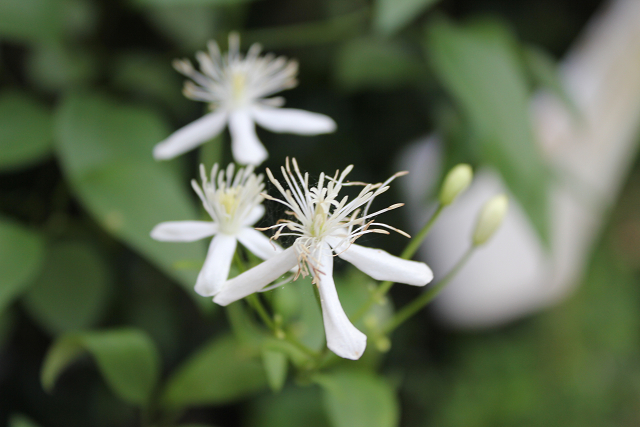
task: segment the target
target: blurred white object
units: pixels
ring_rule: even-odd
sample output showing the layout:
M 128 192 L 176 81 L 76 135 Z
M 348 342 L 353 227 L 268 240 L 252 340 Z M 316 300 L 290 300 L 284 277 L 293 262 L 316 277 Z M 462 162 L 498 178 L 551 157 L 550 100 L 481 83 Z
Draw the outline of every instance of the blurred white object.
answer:
M 509 212 L 501 228 L 486 246 L 479 249 L 437 300 L 435 305 L 436 313 L 445 322 L 456 327 L 485 327 L 504 323 L 562 300 L 578 285 L 607 210 L 615 200 L 637 151 L 637 134 L 640 123 L 640 0 L 614 0 L 592 22 L 561 64 L 562 80 L 585 119 L 578 124 L 557 99 L 547 94 L 540 95 L 533 102 L 533 118 L 539 142 L 549 162 L 561 176 L 550 193 L 552 242 L 550 253 L 545 253 L 537 236 L 517 201 L 511 197 Z M 483 203 L 493 195 L 507 191 L 499 176 L 490 170 L 480 170 L 470 188 L 439 219 L 421 253 L 441 278 L 468 248 L 476 216 Z M 403 157 L 403 168 L 413 171 L 424 170 L 426 162 L 435 163 L 439 149 L 436 136 L 415 145 Z M 410 199 L 416 203 L 425 194 L 424 181 L 408 181 Z M 412 218 L 417 229 L 426 215 L 423 211 Z

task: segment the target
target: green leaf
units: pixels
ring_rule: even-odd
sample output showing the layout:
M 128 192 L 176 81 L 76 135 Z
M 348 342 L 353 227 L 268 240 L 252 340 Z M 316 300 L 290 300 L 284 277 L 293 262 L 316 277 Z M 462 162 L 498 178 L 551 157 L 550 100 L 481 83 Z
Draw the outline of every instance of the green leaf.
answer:
M 375 5 L 373 21 L 374 28 L 379 32 L 388 35 L 392 35 L 399 31 L 416 18 L 428 8 L 432 6 L 440 0 L 376 0 L 374 4 Z
M 529 112 L 530 108 L 526 80 L 515 49 L 506 31 L 488 31 L 486 25 L 479 30 L 457 27 L 444 21 L 429 26 L 426 39 L 428 52 L 433 68 L 440 81 L 456 101 L 466 117 L 472 132 L 471 140 L 474 144 L 481 159 L 497 168 L 507 184 L 524 208 L 543 241 L 548 241 L 547 207 L 548 173 L 535 142 Z
M 184 2 L 178 0 L 178 2 L 173 2 L 161 5 L 164 7 L 148 8 L 145 13 L 149 21 L 170 39 L 184 50 L 206 49 L 206 44 L 208 40 L 215 38 L 216 32 L 218 28 L 218 14 L 215 9 L 204 5 L 189 5 Z
M 322 405 L 321 389 L 317 387 L 301 387 L 297 385 L 288 386 L 278 394 L 266 393 L 248 403 L 246 420 L 244 425 L 248 427 L 326 427 L 331 426 Z
M 165 405 L 176 408 L 181 408 L 189 406 L 219 404 L 227 403 L 250 395 L 265 388 L 267 384 L 264 368 L 259 360 L 259 353 L 256 349 L 240 343 L 232 336 L 224 336 L 215 340 L 196 353 L 174 372 L 169 379 L 162 395 L 161 400 Z
M 5 91 L 0 94 L 0 169 L 12 169 L 32 164 L 42 159 L 50 153 L 52 142 L 52 118 L 49 109 L 24 93 L 17 91 Z
M 0 0 L 0 39 L 5 39 L 19 42 L 41 40 L 61 37 L 62 29 L 62 13 L 61 2 L 54 0 Z
M 557 65 L 552 57 L 542 49 L 535 46 L 523 47 L 523 56 L 525 64 L 535 82 L 548 90 L 560 99 L 568 110 L 578 119 L 581 115 L 576 104 L 567 91 L 560 77 Z
M 363 371 L 340 371 L 316 376 L 315 381 L 324 389 L 324 403 L 330 419 L 334 427 L 393 427 L 399 424 L 399 405 L 393 389 L 385 380 L 371 373 Z
M 27 229 L 15 222 L 0 218 L 0 269 L 1 273 L 0 278 L 0 314 L 4 311 L 9 304 L 34 281 L 38 274 L 44 258 L 44 244 L 40 236 L 34 232 Z
M 262 353 L 262 357 L 268 383 L 270 387 L 273 391 L 280 391 L 284 385 L 287 375 L 288 360 L 286 354 L 280 351 L 276 351 L 267 349 L 263 349 Z
M 214 6 L 229 5 L 249 2 L 255 0 L 130 0 L 132 4 L 147 6 L 156 6 L 160 7 L 177 6 Z
M 23 302 L 30 315 L 46 330 L 55 335 L 60 333 L 89 328 L 99 320 L 105 310 L 111 283 L 108 268 L 104 261 L 92 246 L 84 243 L 76 242 L 64 242 L 52 245 L 39 277 L 23 297 Z
M 149 233 L 154 226 L 163 221 L 199 219 L 198 215 L 189 196 L 187 183 L 181 183 L 170 164 L 154 162 L 151 153 L 152 147 L 166 136 L 168 132 L 158 116 L 147 110 L 118 103 L 98 95 L 73 95 L 64 100 L 57 114 L 57 150 L 62 162 L 63 169 L 79 198 L 104 228 L 118 238 L 122 240 L 191 290 L 198 272 L 194 270 L 175 269 L 175 265 L 186 260 L 204 260 L 205 250 L 204 241 L 189 244 L 157 242 L 150 238 Z
M 38 87 L 51 92 L 57 92 L 86 85 L 96 77 L 98 70 L 98 66 L 95 55 L 91 52 L 73 48 L 57 41 L 47 41 L 33 46 L 28 55 L 26 63 L 28 75 L 31 81 Z
M 51 391 L 57 378 L 67 366 L 85 352 L 90 353 L 94 358 L 103 377 L 114 393 L 124 400 L 133 404 L 142 405 L 146 404 L 150 398 L 159 376 L 159 356 L 154 344 L 146 334 L 136 329 L 122 329 L 94 332 L 67 334 L 58 339 L 49 350 L 45 358 L 41 373 L 41 382 L 45 390 Z
M 338 50 L 335 68 L 335 77 L 339 84 L 348 90 L 392 88 L 414 80 L 421 74 L 422 62 L 401 44 L 394 42 L 372 38 L 356 38 L 348 41 Z
M 9 420 L 8 425 L 8 427 L 38 427 L 40 426 L 27 417 L 23 415 L 12 415 Z

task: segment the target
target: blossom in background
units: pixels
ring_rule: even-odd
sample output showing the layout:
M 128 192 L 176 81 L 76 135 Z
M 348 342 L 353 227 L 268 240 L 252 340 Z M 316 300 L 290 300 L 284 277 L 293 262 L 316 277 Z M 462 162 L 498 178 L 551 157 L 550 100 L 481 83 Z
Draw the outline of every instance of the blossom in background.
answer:
M 282 172 L 289 189 L 284 188 L 267 168 L 269 178 L 282 194 L 285 200 L 264 196 L 286 206 L 293 219 L 281 220 L 269 229 L 276 229 L 274 237 L 292 236 L 296 239 L 291 247 L 253 268 L 226 282 L 224 289 L 214 297 L 214 302 L 225 305 L 258 291 L 297 265 L 299 274 L 310 275 L 319 291 L 328 348 L 339 356 L 357 360 L 364 352 L 366 345 L 366 336 L 352 325 L 340 304 L 332 275 L 334 254 L 347 261 L 376 280 L 388 280 L 422 287 L 432 280 L 433 274 L 426 264 L 395 257 L 382 250 L 369 248 L 354 244 L 354 240 L 367 233 L 377 233 L 388 234 L 387 229 L 399 231 L 385 224 L 374 222 L 374 216 L 403 205 L 397 204 L 373 213 L 367 213 L 374 198 L 389 189 L 388 184 L 396 177 L 403 174 L 397 174 L 382 184 L 367 184 L 351 202 L 346 196 L 338 200 L 340 189 L 347 184 L 344 180 L 353 167 L 348 167 L 340 174 L 338 170 L 332 178 L 321 173 L 317 186 L 309 188 L 309 177 L 307 173 L 302 175 L 294 158 L 292 171 L 288 158 Z
M 218 165 L 214 164 L 209 182 L 204 166 L 200 167 L 202 187 L 193 179 L 191 184 L 213 221 L 175 221 L 159 223 L 151 232 L 151 237 L 159 241 L 189 242 L 213 236 L 204 264 L 198 276 L 195 288 L 196 292 L 203 296 L 213 296 L 221 290 L 228 277 L 231 263 L 238 241 L 251 252 L 262 259 L 267 259 L 282 251 L 282 249 L 252 227 L 264 214 L 263 200 L 261 193 L 264 188 L 263 175 L 254 175 L 252 166 L 239 170 L 234 175 L 234 163 L 227 167 L 226 171 L 218 170 Z
M 238 163 L 260 165 L 269 155 L 255 133 L 255 122 L 270 131 L 311 135 L 333 132 L 336 128 L 335 122 L 327 116 L 298 109 L 279 108 L 285 103 L 282 97 L 265 98 L 278 92 L 295 87 L 298 65 L 296 61 L 270 54 L 260 56 L 261 46 L 253 43 L 245 57 L 239 51 L 239 35 L 232 32 L 229 36 L 229 52 L 222 56 L 215 40 L 208 43 L 208 53 L 197 52 L 196 57 L 200 66 L 200 71 L 196 71 L 188 59 L 174 61 L 174 68 L 194 81 L 185 82 L 183 94 L 190 99 L 209 103 L 212 112 L 180 129 L 155 146 L 153 153 L 156 159 L 171 159 L 196 147 L 219 134 L 228 123 L 230 131 L 233 157 Z

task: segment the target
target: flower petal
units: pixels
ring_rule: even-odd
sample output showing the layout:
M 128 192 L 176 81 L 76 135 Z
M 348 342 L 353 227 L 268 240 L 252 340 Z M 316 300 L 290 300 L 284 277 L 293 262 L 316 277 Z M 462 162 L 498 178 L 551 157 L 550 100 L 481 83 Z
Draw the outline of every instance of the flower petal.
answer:
M 229 129 L 231 134 L 232 142 L 231 146 L 234 159 L 241 164 L 260 165 L 268 156 L 267 151 L 259 140 L 255 131 L 255 125 L 252 119 L 249 115 L 247 111 L 241 110 L 232 113 L 229 118 Z
M 314 135 L 334 132 L 337 126 L 333 119 L 325 115 L 298 109 L 280 108 L 253 108 L 252 115 L 255 121 L 262 127 L 271 131 L 281 133 L 292 133 L 304 135 Z
M 262 233 L 252 228 L 248 227 L 244 228 L 238 233 L 237 238 L 240 243 L 251 252 L 258 257 L 265 260 L 273 257 L 282 251 L 282 248 Z
M 268 284 L 275 280 L 297 265 L 297 253 L 295 248 L 291 247 L 271 258 L 228 281 L 224 285 L 223 289 L 214 297 L 213 302 L 224 306 L 258 291 Z
M 257 222 L 264 216 L 265 210 L 265 209 L 263 205 L 256 205 L 248 215 L 244 218 L 243 225 L 247 226 L 251 226 L 255 224 Z
M 171 159 L 196 147 L 219 134 L 224 127 L 227 119 L 227 113 L 223 110 L 219 110 L 208 114 L 176 131 L 166 139 L 155 146 L 153 151 L 153 155 L 156 160 L 164 160 Z
M 382 250 L 365 247 L 356 244 L 352 244 L 345 250 L 341 251 L 334 249 L 339 257 L 352 264 L 357 268 L 374 279 L 382 281 L 390 280 L 389 281 L 417 286 L 423 286 L 430 282 L 433 278 L 433 272 L 425 263 L 401 259 Z
M 152 238 L 159 241 L 188 242 L 196 241 L 214 235 L 218 230 L 218 225 L 210 221 L 171 221 L 160 223 L 154 227 L 150 234 Z
M 333 265 L 333 260 L 330 253 L 321 255 L 321 267 L 324 274 L 317 275 L 319 280 L 318 287 L 322 309 L 323 319 L 327 343 L 328 348 L 341 357 L 353 360 L 359 359 L 365 350 L 367 337 L 350 322 L 340 303 L 332 275 Z
M 235 236 L 219 233 L 212 240 L 203 266 L 198 276 L 194 291 L 203 296 L 212 296 L 219 293 L 228 277 L 232 259 L 236 249 L 237 241 Z

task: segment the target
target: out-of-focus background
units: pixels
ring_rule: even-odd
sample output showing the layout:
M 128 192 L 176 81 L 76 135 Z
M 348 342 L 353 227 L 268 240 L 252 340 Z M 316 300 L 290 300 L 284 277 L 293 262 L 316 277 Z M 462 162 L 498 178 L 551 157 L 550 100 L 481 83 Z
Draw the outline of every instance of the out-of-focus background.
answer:
M 148 237 L 150 229 L 161 221 L 199 218 L 202 212 L 188 185 L 199 161 L 230 160 L 228 136 L 172 162 L 156 163 L 150 149 L 172 131 L 201 116 L 206 107 L 181 96 L 183 78 L 171 68 L 172 58 L 192 58 L 212 38 L 225 49 L 228 32 L 239 31 L 244 49 L 257 41 L 268 51 L 299 59 L 299 87 L 283 93 L 288 106 L 328 114 L 339 124 L 336 134 L 308 137 L 257 132 L 271 155 L 264 166 L 276 169 L 291 155 L 313 175 L 355 164 L 352 180 L 381 182 L 402 166 L 412 173 L 381 199 L 380 205 L 406 201 L 406 207 L 386 214 L 385 222 L 414 232 L 432 207 L 430 199 L 447 169 L 462 161 L 495 178 L 482 178 L 487 192 L 508 191 L 517 216 L 476 261 L 434 310 L 425 310 L 390 336 L 392 345 L 376 365 L 397 391 L 401 426 L 476 427 L 513 426 L 637 426 L 640 422 L 640 168 L 634 167 L 638 127 L 640 43 L 632 16 L 638 16 L 637 1 L 563 0 L 0 0 L 0 426 L 137 426 L 145 422 L 135 405 L 117 399 L 88 356 L 64 371 L 49 394 L 42 389 L 40 371 L 47 349 L 62 334 L 124 326 L 145 332 L 158 346 L 164 379 L 193 352 L 229 326 L 223 311 L 191 291 L 206 245 L 159 244 Z M 220 377 L 229 374 L 227 388 L 200 401 L 180 416 L 183 424 L 250 427 L 355 426 L 331 412 L 327 417 L 320 388 L 290 381 L 279 393 L 268 392 L 265 380 L 233 375 L 235 359 L 220 349 Z M 454 235 L 474 220 L 474 187 L 434 233 L 423 256 L 440 278 L 467 243 Z M 397 255 L 407 242 L 400 235 L 362 239 Z M 390 298 L 398 307 L 415 298 L 420 290 L 395 287 Z M 563 190 L 581 201 L 566 209 Z M 281 298 L 284 311 L 298 303 Z

